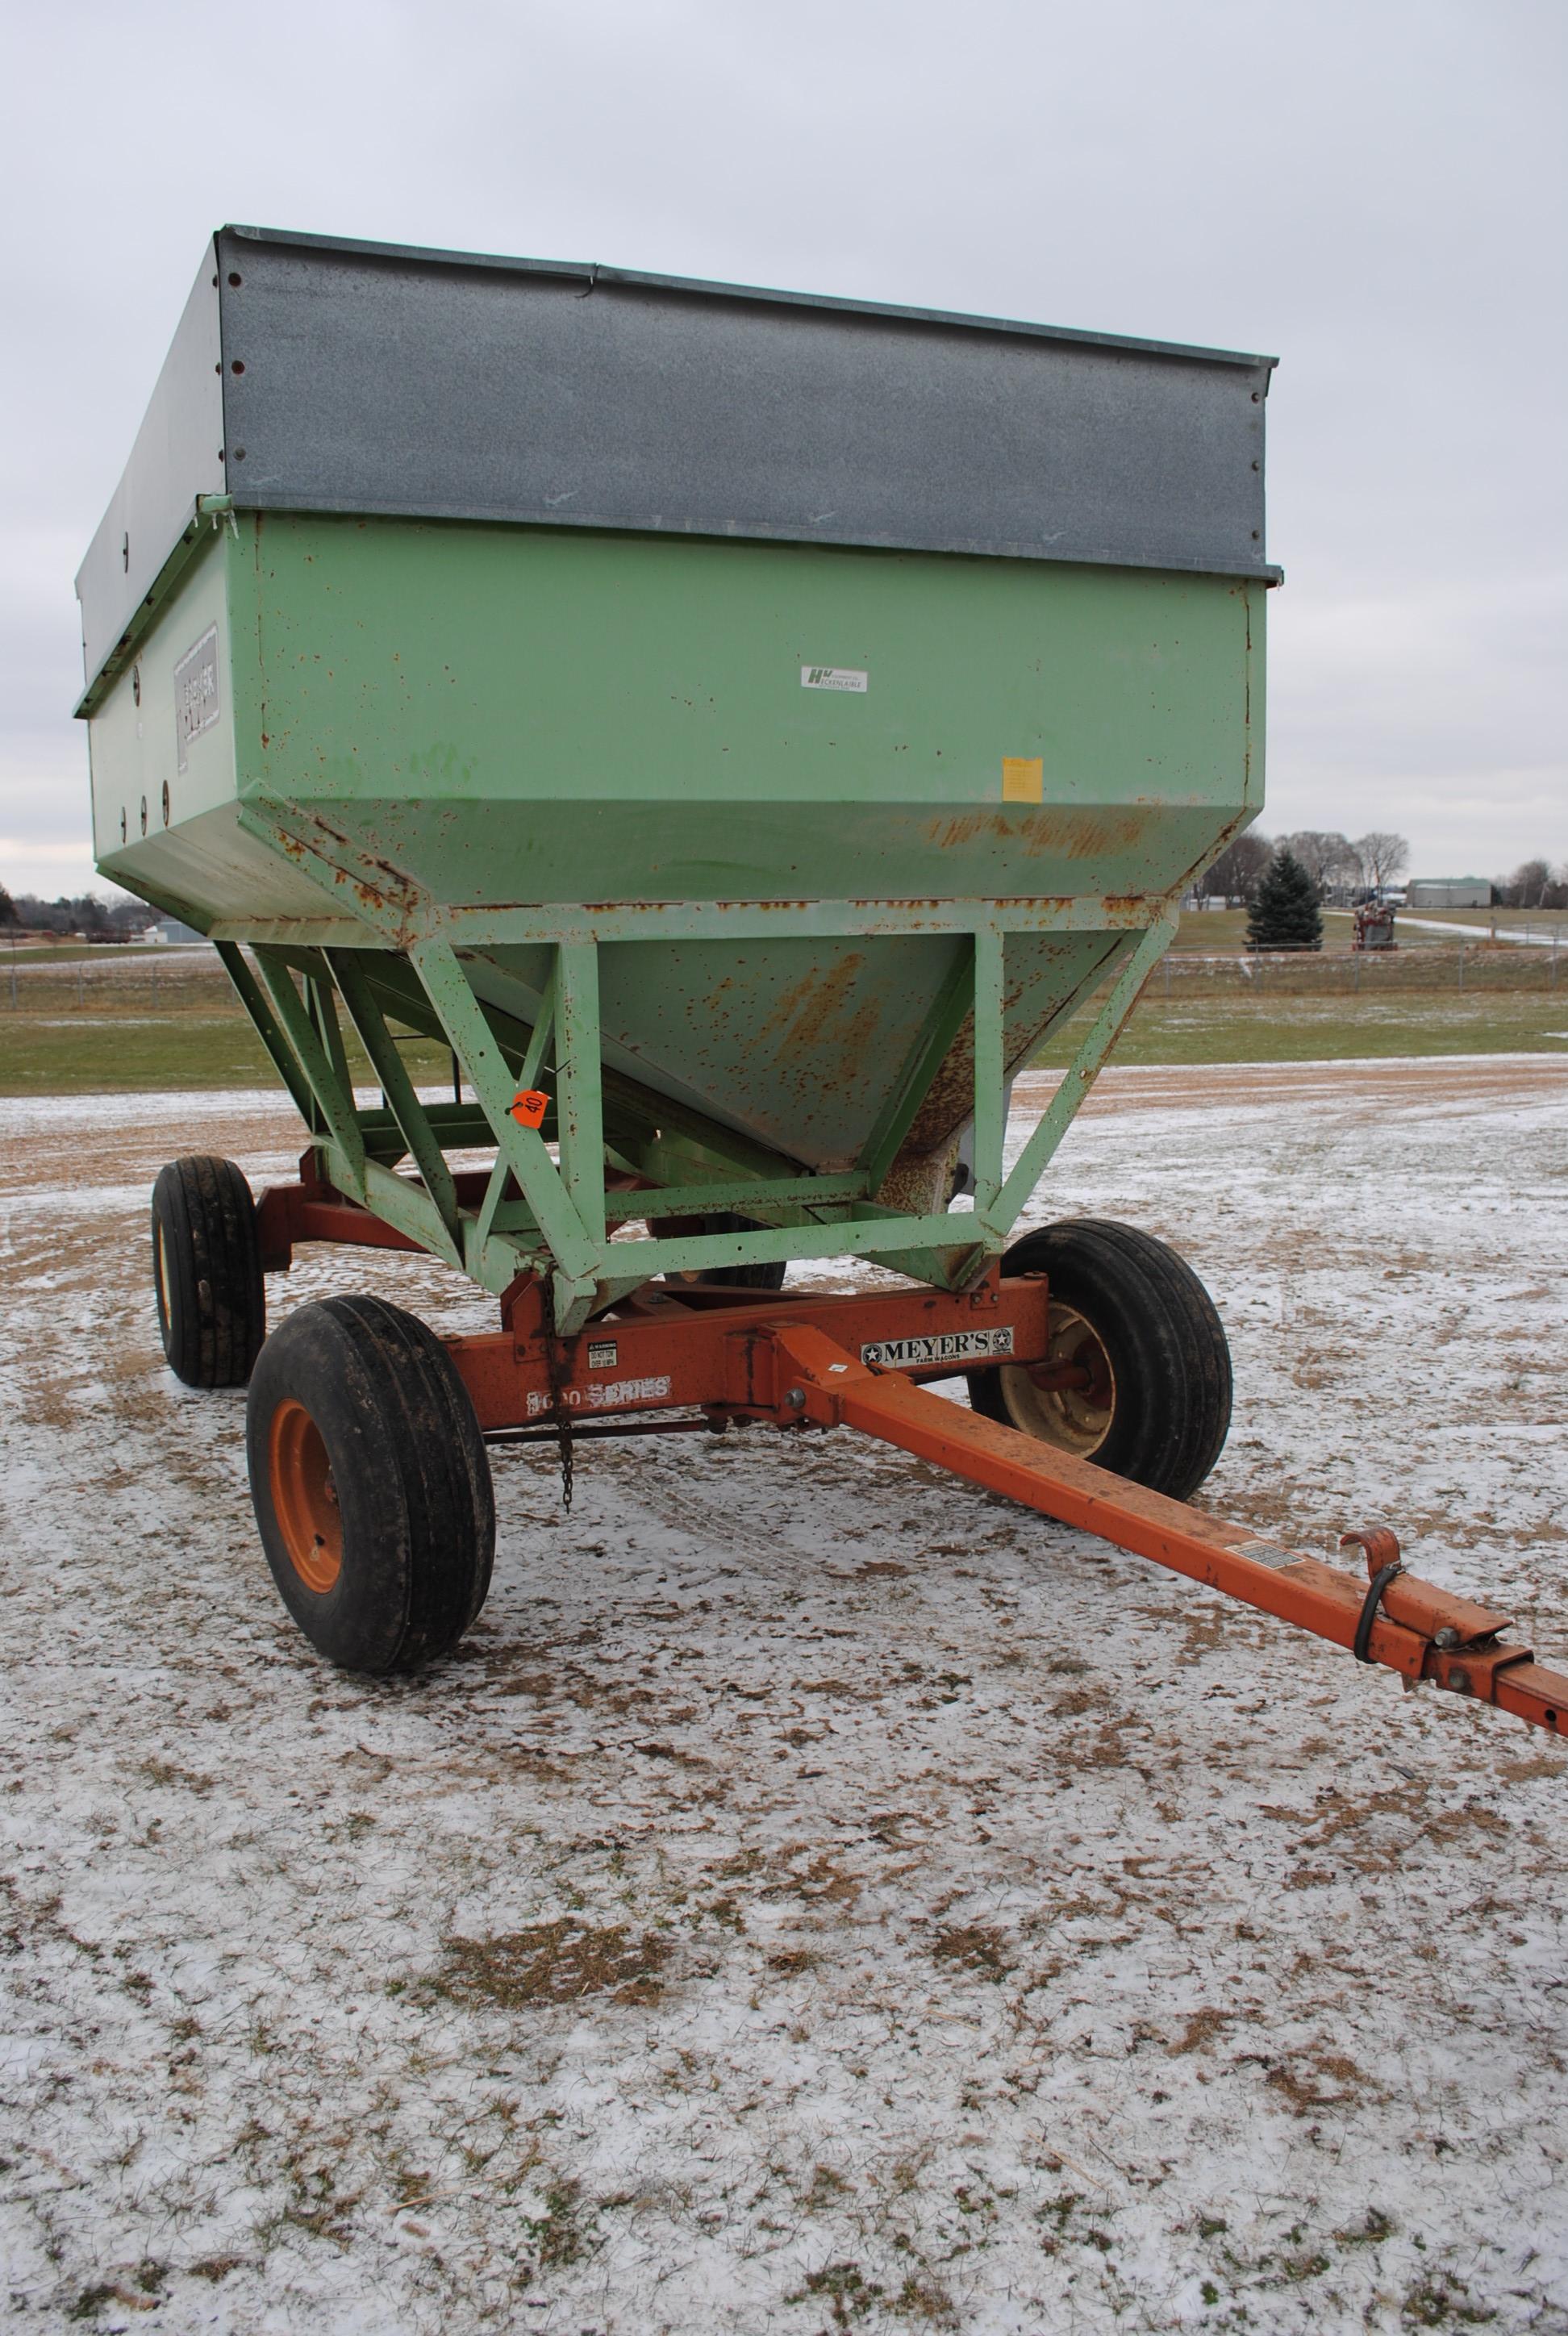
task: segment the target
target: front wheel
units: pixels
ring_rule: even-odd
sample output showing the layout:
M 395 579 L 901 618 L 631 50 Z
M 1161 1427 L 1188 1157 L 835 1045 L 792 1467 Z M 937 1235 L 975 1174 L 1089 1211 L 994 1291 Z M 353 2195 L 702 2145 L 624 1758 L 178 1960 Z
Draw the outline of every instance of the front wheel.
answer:
M 1028 1366 L 1002 1366 L 969 1375 L 969 1403 L 980 1414 L 1173 1498 L 1184 1499 L 1208 1476 L 1223 1445 L 1231 1417 L 1232 1376 L 1225 1332 L 1209 1294 L 1193 1270 L 1169 1246 L 1135 1228 L 1105 1220 L 1068 1220 L 1018 1241 L 1002 1260 L 1003 1275 L 1046 1274 L 1049 1282 L 1048 1345 L 1045 1358 Z
M 317 1650 L 343 1669 L 373 1674 L 408 1671 L 450 1650 L 474 1621 L 488 1593 L 496 1524 L 489 1463 L 469 1395 L 441 1341 L 419 1319 L 376 1298 L 349 1296 L 304 1305 L 266 1342 L 251 1378 L 246 1426 L 253 1506 L 268 1564 L 284 1603 Z

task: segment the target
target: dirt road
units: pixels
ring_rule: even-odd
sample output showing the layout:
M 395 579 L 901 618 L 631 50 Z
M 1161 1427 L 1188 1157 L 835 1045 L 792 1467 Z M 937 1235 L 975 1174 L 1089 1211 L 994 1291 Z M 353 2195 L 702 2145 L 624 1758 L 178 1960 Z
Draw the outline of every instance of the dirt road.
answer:
M 231 1150 L 262 1181 L 297 1142 L 269 1096 L 10 1105 L 0 1155 L 6 1835 L 0 2212 L 13 2325 L 228 2331 L 740 2336 L 848 2330 L 1568 2330 L 1564 1754 L 1482 1710 L 1415 1693 L 1144 1566 L 842 1436 L 785 1443 L 767 1432 L 585 1452 L 569 1518 L 543 1455 L 497 1455 L 502 1533 L 494 1592 L 469 1646 L 427 1679 L 378 1687 L 325 1670 L 286 1621 L 258 1555 L 243 1475 L 241 1398 L 180 1390 L 156 1357 L 144 1257 L 147 1182 L 174 1151 Z M 1511 1602 L 1544 1656 L 1568 1662 L 1565 1066 L 1486 1061 L 1109 1074 L 1064 1150 L 1037 1212 L 1121 1215 L 1175 1240 L 1215 1290 L 1237 1356 L 1238 1414 L 1212 1500 L 1322 1548 L 1346 1523 L 1392 1521 L 1422 1571 Z M 489 1309 L 420 1263 L 315 1260 L 271 1287 L 277 1313 L 331 1287 L 377 1287 L 453 1328 Z

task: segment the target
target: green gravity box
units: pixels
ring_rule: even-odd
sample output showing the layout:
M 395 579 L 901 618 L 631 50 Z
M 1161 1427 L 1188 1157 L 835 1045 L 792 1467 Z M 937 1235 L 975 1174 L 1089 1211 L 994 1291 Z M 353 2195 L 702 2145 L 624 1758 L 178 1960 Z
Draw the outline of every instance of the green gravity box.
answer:
M 563 1330 L 654 1273 L 853 1254 L 955 1288 L 998 1253 L 1170 930 L 1182 890 L 1261 804 L 1266 357 L 578 267 L 438 253 L 229 227 L 212 239 L 122 480 L 80 572 L 96 859 L 102 873 L 209 933 L 219 947 L 336 1189 L 493 1290 L 550 1270 Z M 1101 998 L 1064 1089 L 1016 1163 L 1005 1154 L 1007 1083 L 1058 1021 Z M 450 1046 L 461 1074 L 457 1098 L 414 1091 L 398 1042 L 414 1032 Z M 349 1082 L 351 1029 L 375 1066 L 380 1095 Z M 482 1144 L 494 1160 L 481 1191 L 449 1158 Z M 959 1149 L 972 1170 L 973 1208 L 947 1212 Z M 511 1115 L 520 1087 L 550 1099 L 539 1130 Z

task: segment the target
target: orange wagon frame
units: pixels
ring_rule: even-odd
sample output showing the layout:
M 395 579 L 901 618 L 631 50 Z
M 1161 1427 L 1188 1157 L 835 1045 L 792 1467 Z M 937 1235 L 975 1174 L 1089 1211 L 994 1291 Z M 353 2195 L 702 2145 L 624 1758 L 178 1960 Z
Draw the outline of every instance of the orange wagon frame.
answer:
M 1366 1578 L 1132 1482 L 951 1401 L 920 1384 L 1006 1361 L 1046 1370 L 1049 1287 L 1043 1273 L 1007 1279 L 995 1265 L 973 1289 L 959 1293 L 921 1287 L 842 1295 L 677 1284 L 643 1289 L 564 1338 L 548 1329 L 541 1281 L 523 1275 L 502 1297 L 500 1329 L 443 1340 L 488 1443 L 545 1440 L 551 1436 L 698 1431 L 763 1422 L 788 1431 L 847 1426 L 1229 1596 L 1400 1675 L 1490 1705 L 1554 1734 L 1568 1733 L 1568 1677 L 1535 1662 L 1531 1649 L 1503 1638 L 1513 1619 L 1407 1572 L 1394 1533 L 1385 1526 L 1348 1531 L 1339 1545 L 1363 1550 Z M 258 1208 L 264 1262 L 284 1268 L 297 1241 L 416 1250 L 418 1243 L 315 1179 L 306 1163 L 306 1181 L 268 1191 Z

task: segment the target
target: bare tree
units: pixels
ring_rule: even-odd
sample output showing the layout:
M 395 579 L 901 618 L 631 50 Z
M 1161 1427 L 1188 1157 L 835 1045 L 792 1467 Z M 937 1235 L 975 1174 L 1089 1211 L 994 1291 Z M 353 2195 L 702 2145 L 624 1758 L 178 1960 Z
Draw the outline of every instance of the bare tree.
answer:
M 1311 877 L 1320 900 L 1339 887 L 1351 887 L 1360 876 L 1360 860 L 1356 847 L 1339 832 L 1301 831 L 1281 839 L 1280 849 L 1287 850 Z
M 1380 889 L 1393 883 L 1408 867 L 1409 847 L 1407 838 L 1391 832 L 1372 831 L 1356 840 L 1354 847 L 1364 883 Z
M 1552 888 L 1552 871 L 1544 858 L 1534 858 L 1521 864 L 1501 888 L 1507 897 L 1508 904 L 1523 908 L 1540 908 L 1546 905 L 1546 894 Z
M 1251 829 L 1235 837 L 1194 882 L 1207 895 L 1248 906 L 1255 897 L 1257 886 L 1273 854 L 1270 841 Z

